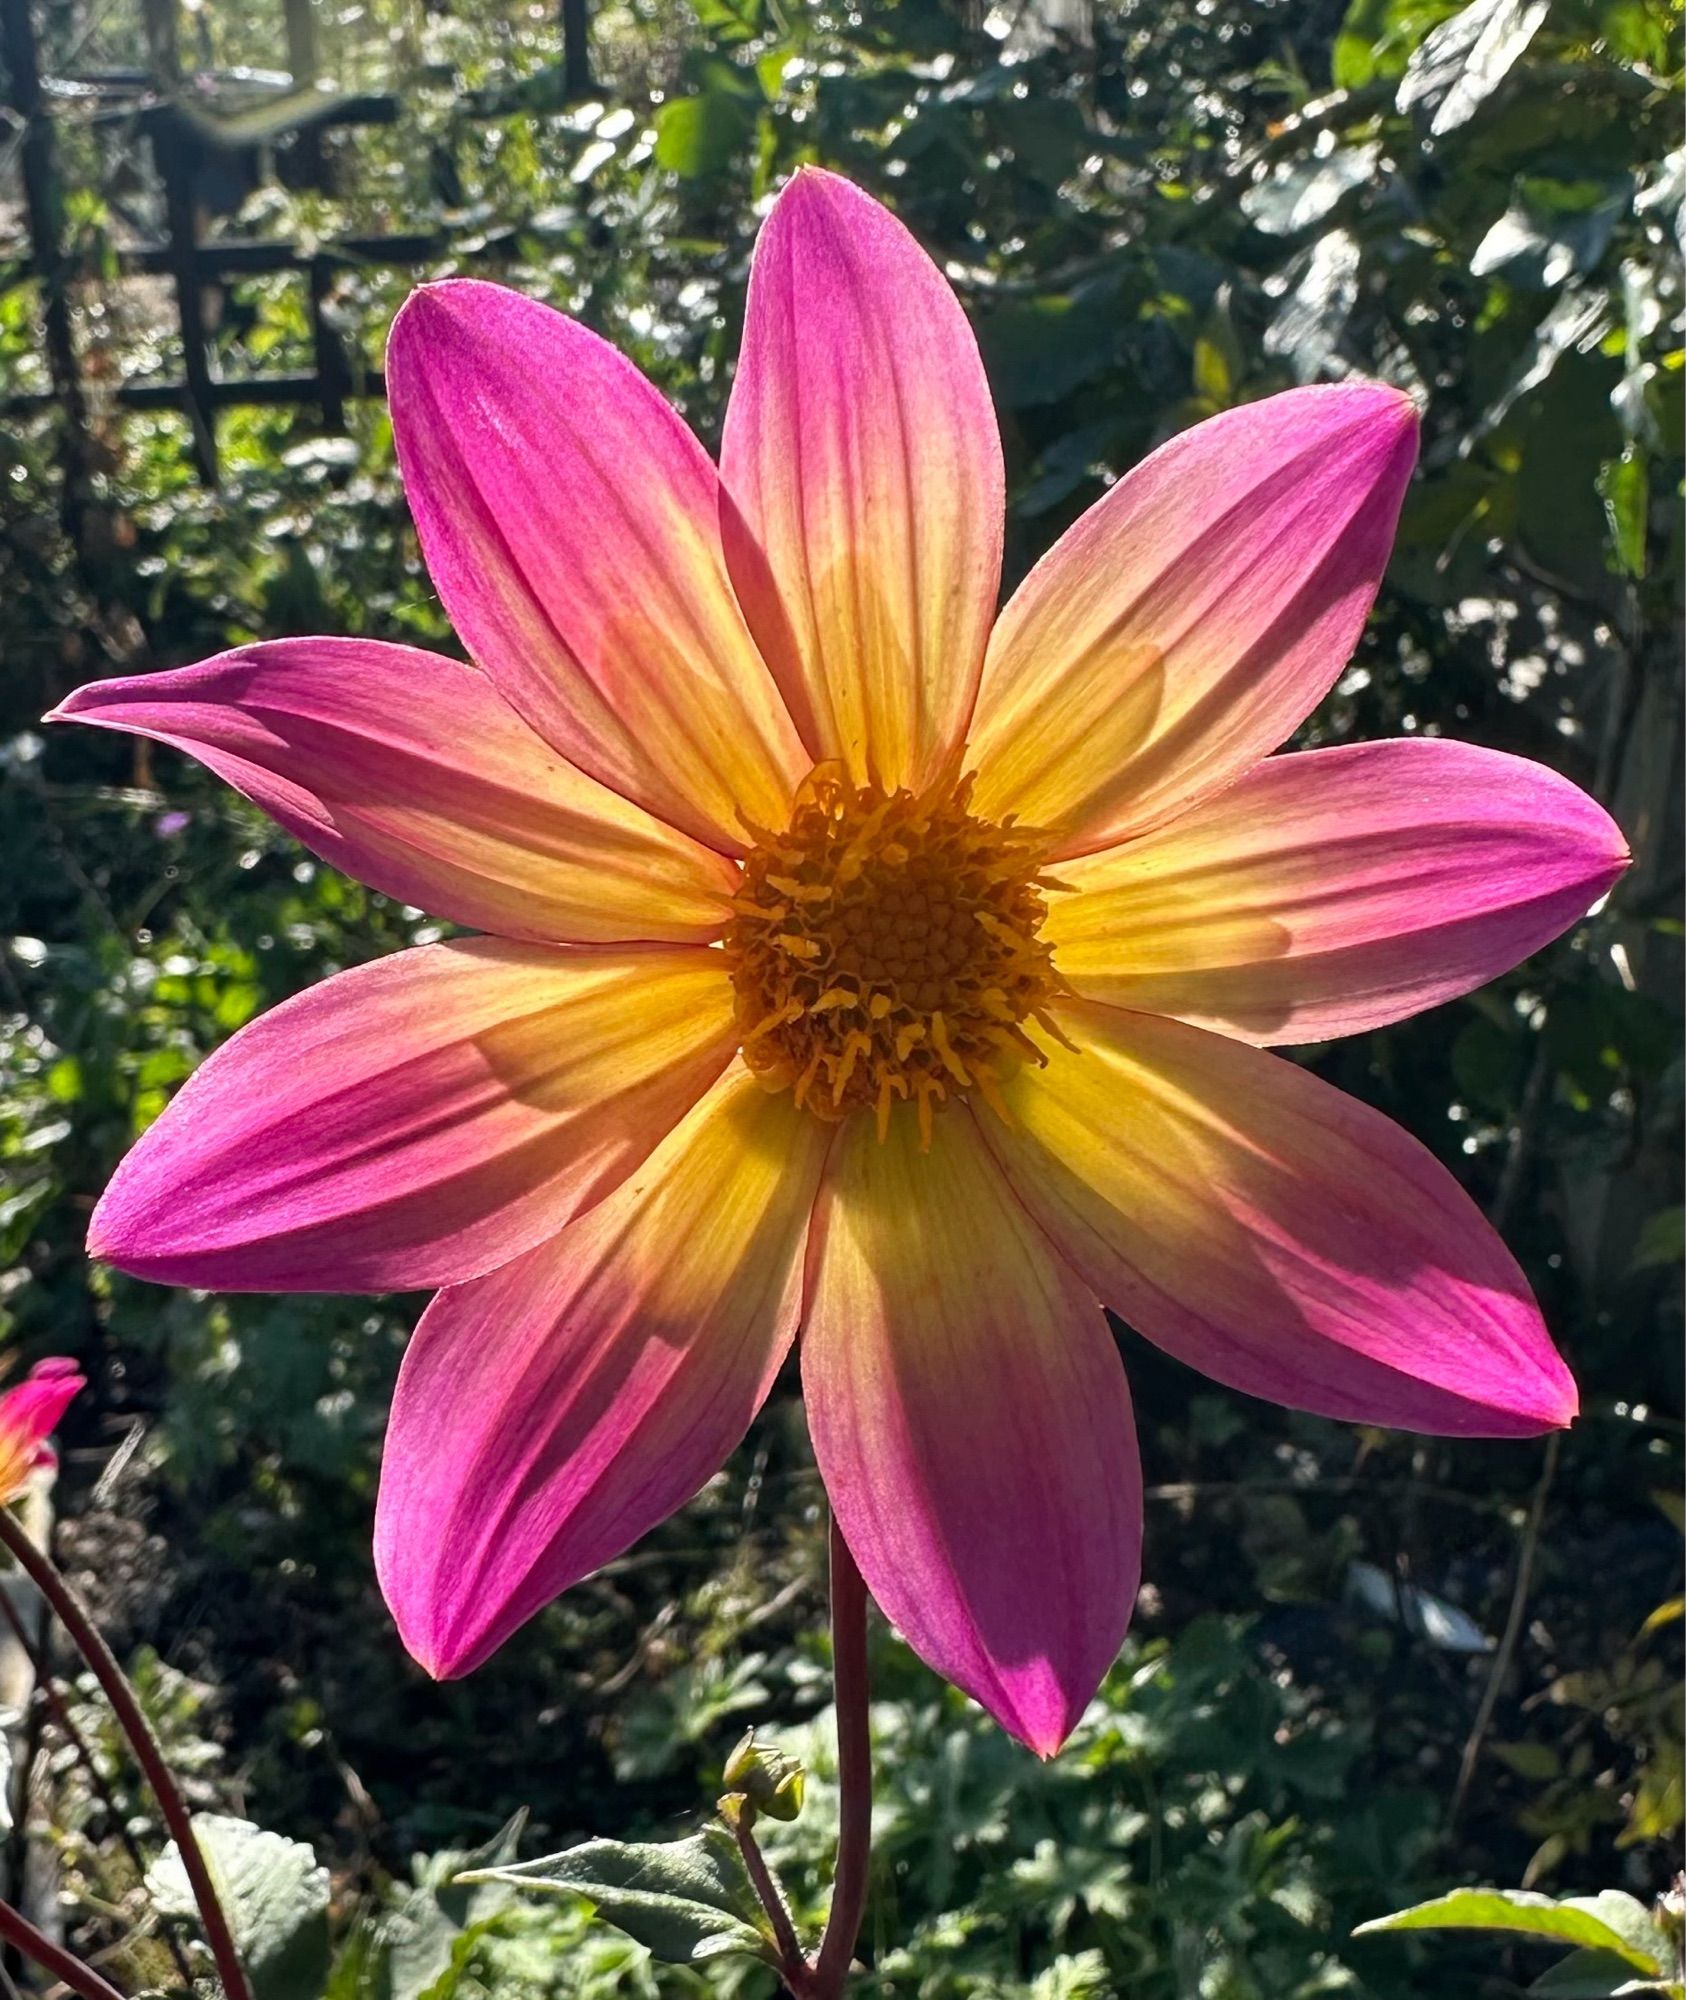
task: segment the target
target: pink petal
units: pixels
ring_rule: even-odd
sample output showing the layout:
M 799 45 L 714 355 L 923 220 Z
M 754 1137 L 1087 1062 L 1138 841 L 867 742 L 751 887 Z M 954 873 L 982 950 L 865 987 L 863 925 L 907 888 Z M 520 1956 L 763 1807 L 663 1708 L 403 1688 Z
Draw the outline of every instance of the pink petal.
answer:
M 741 596 L 816 755 L 842 760 L 858 782 L 875 775 L 888 787 L 924 784 L 964 735 L 999 590 L 1005 482 L 998 428 L 975 340 L 950 286 L 904 227 L 878 203 L 838 176 L 805 167 L 787 185 L 762 228 L 751 273 L 743 346 L 724 430 L 721 473 L 767 563 L 781 604 L 771 603 L 752 550 L 745 562 L 729 540 Z
M 430 572 L 458 633 L 501 693 L 569 762 L 712 847 L 734 853 L 744 842 L 742 819 L 781 826 L 794 784 L 811 764 L 742 618 L 722 553 L 722 495 L 716 469 L 683 422 L 633 365 L 593 333 L 544 305 L 492 284 L 461 280 L 420 288 L 397 315 L 387 351 L 388 384 L 400 466 Z
M 830 1132 L 785 1096 L 767 1096 L 736 1066 L 626 1183 L 565 1232 L 488 1276 L 442 1293 L 423 1316 L 404 1360 L 387 1435 L 374 1547 L 382 1587 L 410 1652 L 437 1678 L 466 1674 L 563 1589 L 609 1560 L 696 1493 L 736 1446 L 771 1385 L 796 1328 L 803 1243 Z
M 57 1426 L 69 1405 L 87 1384 L 78 1364 L 65 1357 L 52 1357 L 37 1363 L 24 1381 L 0 1395 L 0 1456 L 25 1467 Z
M 977 769 L 976 809 L 995 818 L 1010 812 L 1057 835 L 1060 853 L 1081 854 L 1149 830 L 1219 790 L 1283 741 L 1331 687 L 1357 641 L 1384 569 L 1418 445 L 1414 409 L 1402 395 L 1374 384 L 1299 388 L 1219 415 L 1174 438 L 1147 458 L 1082 517 L 1027 577 L 997 622 L 972 727 L 968 762 Z
M 426 1287 L 479 1275 L 534 1245 L 626 1177 L 724 1069 L 733 1048 L 730 987 L 714 954 L 700 947 L 607 948 L 581 953 L 480 938 L 410 950 L 336 976 L 269 1011 L 209 1057 L 122 1163 L 94 1213 L 89 1254 L 156 1282 L 229 1290 L 372 1291 Z
M 1045 929 L 1062 974 L 1081 995 L 1123 1007 L 1175 1016 L 1258 1043 L 1310 1041 L 1365 1031 L 1467 992 L 1526 958 L 1586 912 L 1626 867 L 1627 849 L 1619 828 L 1589 796 L 1544 766 L 1490 750 L 1418 738 L 1269 758 L 1223 792 L 1153 834 L 1059 866 L 1073 893 L 1053 895 Z
M 564 763 L 505 703 L 484 674 L 438 654 L 360 639 L 304 638 L 248 646 L 185 669 L 96 683 L 72 694 L 51 716 L 159 739 L 197 757 L 335 867 L 437 915 L 506 936 L 576 942 L 703 941 L 718 934 L 736 873 L 725 860 Z
M 1129 1398 L 1117 1350 L 1093 1299 L 1029 1221 L 981 1144 L 970 1112 L 958 1105 L 936 1117 L 930 1153 L 921 1153 L 916 1120 L 900 1111 L 880 1146 L 871 1119 L 858 1115 L 842 1128 L 814 1221 L 802 1347 L 803 1379 L 813 1445 L 839 1523 L 873 1596 L 919 1654 L 1043 1756 L 1067 1737 L 1117 1652 L 1134 1602 L 1140 1570 L 1141 1487 Z
M 1046 1069 L 1024 1068 L 1003 1092 L 1014 1126 L 992 1120 L 985 1132 L 1021 1200 L 1084 1279 L 1146 1338 L 1220 1382 L 1279 1403 L 1353 1421 L 1450 1435 L 1524 1436 L 1570 1422 L 1577 1393 L 1513 1259 L 1464 1192 L 1423 1147 L 1383 1116 L 1285 1060 L 1182 1023 L 1077 1001 L 1060 1006 L 1060 1022 L 1081 1053 L 1054 1052 Z

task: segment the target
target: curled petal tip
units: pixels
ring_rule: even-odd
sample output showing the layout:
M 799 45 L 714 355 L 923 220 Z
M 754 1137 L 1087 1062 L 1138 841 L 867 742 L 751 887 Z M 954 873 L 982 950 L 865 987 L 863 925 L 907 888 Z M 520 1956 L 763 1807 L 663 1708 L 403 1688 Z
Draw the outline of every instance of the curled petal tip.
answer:
M 42 723 L 65 723 L 74 722 L 97 725 L 103 723 L 102 711 L 108 700 L 108 692 L 113 685 L 111 681 L 97 680 L 82 685 L 68 693 L 42 716 Z

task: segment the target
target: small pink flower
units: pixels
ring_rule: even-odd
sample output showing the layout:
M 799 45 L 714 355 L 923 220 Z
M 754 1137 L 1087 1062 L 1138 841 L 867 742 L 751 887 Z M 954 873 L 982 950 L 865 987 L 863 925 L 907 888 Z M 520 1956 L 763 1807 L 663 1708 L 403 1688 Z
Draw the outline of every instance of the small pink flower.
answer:
M 1231 1387 L 1353 1421 L 1506 1438 L 1569 1422 L 1576 1393 L 1514 1261 L 1446 1170 L 1387 1120 L 1266 1049 L 1370 1029 L 1472 989 L 1558 935 L 1613 884 L 1627 851 L 1608 815 L 1565 780 L 1513 756 L 1432 740 L 1271 755 L 1332 687 L 1358 638 L 1384 568 L 1418 442 L 1410 402 L 1368 382 L 1297 390 L 1224 413 L 1158 449 L 1081 518 L 997 613 L 1004 513 L 1001 444 L 972 333 L 942 276 L 889 213 L 840 178 L 806 170 L 781 194 L 760 237 L 720 467 L 629 362 L 576 322 L 496 286 L 462 280 L 419 290 L 393 327 L 387 372 L 401 467 L 433 580 L 476 664 L 363 640 L 301 639 L 246 647 L 190 669 L 84 688 L 57 713 L 191 750 L 332 863 L 484 936 L 420 948 L 338 976 L 253 1023 L 207 1061 L 118 1171 L 94 1218 L 91 1252 L 159 1282 L 242 1289 L 443 1289 L 416 1329 L 392 1409 L 375 1536 L 380 1578 L 408 1646 L 437 1675 L 468 1671 L 538 1609 L 693 1495 L 739 1441 L 798 1334 L 813 1446 L 841 1527 L 878 1602 L 923 1656 L 1044 1753 L 1063 1741 L 1119 1646 L 1138 1585 L 1142 1493 L 1128 1393 L 1102 1300 L 1162 1348 Z
M 40 1361 L 22 1383 L 0 1394 L 0 1506 L 19 1497 L 35 1469 L 55 1462 L 48 1439 L 71 1401 L 87 1385 L 78 1365 L 68 1358 L 56 1357 Z

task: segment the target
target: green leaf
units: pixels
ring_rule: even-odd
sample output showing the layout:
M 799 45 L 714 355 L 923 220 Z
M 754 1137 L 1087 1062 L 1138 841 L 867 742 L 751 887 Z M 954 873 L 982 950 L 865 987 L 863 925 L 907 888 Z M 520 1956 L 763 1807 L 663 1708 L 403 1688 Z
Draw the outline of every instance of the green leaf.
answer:
M 1628 1267 L 1629 1274 L 1686 1261 L 1686 1207 L 1677 1205 L 1654 1212 L 1642 1227 Z
M 329 1973 L 329 1876 L 309 1847 L 235 1818 L 199 1812 L 192 1823 L 257 2000 L 320 2000 Z M 159 1914 L 182 1919 L 197 1918 L 197 1906 L 176 1845 L 172 1841 L 147 1874 L 147 1889 Z
M 1550 1969 L 1527 1989 L 1542 2000 L 1617 2000 L 1617 1996 L 1666 1995 L 1678 2000 L 1682 1990 L 1678 1982 L 1661 1983 L 1644 1978 L 1635 1978 L 1633 1965 L 1616 1953 L 1581 1948 Z
M 1424 108 L 1431 113 L 1430 132 L 1439 137 L 1463 125 L 1495 90 L 1529 46 L 1549 12 L 1549 0 L 1476 0 L 1429 33 L 1410 58 L 1398 91 L 1397 106 L 1401 113 Z
M 1271 235 L 1294 235 L 1323 221 L 1350 192 L 1373 181 L 1380 157 L 1379 145 L 1367 144 L 1339 148 L 1325 156 L 1306 160 L 1281 162 L 1241 194 L 1240 207 L 1258 230 Z
M 725 171 L 745 150 L 755 129 L 755 110 L 743 96 L 721 90 L 710 90 L 663 104 L 656 116 L 655 156 L 659 164 L 686 180 L 710 178 Z
M 1233 386 L 1226 357 L 1217 343 L 1201 335 L 1196 341 L 1192 361 L 1193 384 L 1197 394 L 1221 408 L 1228 406 Z
M 1663 1972 L 1669 1942 L 1641 1903 L 1620 1891 L 1606 1891 L 1593 1897 L 1556 1900 L 1533 1892 L 1467 1888 L 1356 1927 L 1355 1936 L 1387 1931 L 1475 1929 L 1508 1933 L 1613 1953 L 1635 1969 L 1654 1977 Z
M 998 397 L 1011 408 L 1045 406 L 1068 396 L 1078 387 L 1114 371 L 1120 344 L 1120 311 L 1117 283 L 1108 276 L 1062 294 L 1052 294 L 995 306 L 980 315 L 978 331 Z
M 1568 182 L 1541 176 L 1523 176 L 1515 183 L 1511 205 L 1476 247 L 1469 266 L 1475 276 L 1503 274 L 1510 284 L 1551 291 L 1576 274 L 1591 272 L 1603 258 L 1617 226 L 1632 209 L 1633 186 L 1630 177 Z
M 1346 90 L 1361 89 L 1371 82 L 1375 74 L 1375 50 L 1384 38 L 1388 0 L 1351 0 L 1333 45 L 1331 56 L 1331 79 L 1336 88 Z
M 1533 1783 L 1544 1784 L 1555 1780 L 1562 1773 L 1562 1760 L 1557 1750 L 1548 1744 L 1531 1742 L 1495 1743 L 1490 1746 L 1492 1754 L 1519 1776 Z
M 623 1930 L 665 1962 L 684 1964 L 727 1953 L 745 1953 L 772 1961 L 759 1904 L 736 1845 L 724 1830 L 714 1826 L 694 1837 L 674 1843 L 624 1843 L 600 1838 L 544 1859 L 464 1874 L 464 1882 L 494 1882 L 522 1889 L 585 1898 L 602 1918 Z
M 1496 400 L 1484 412 L 1465 437 L 1462 449 L 1467 457 L 1478 442 L 1503 422 L 1516 404 L 1547 384 L 1566 355 L 1589 348 L 1604 336 L 1610 325 L 1609 299 L 1603 290 L 1572 282 L 1558 296 L 1536 326 L 1517 363 Z
M 1608 525 L 1611 550 L 1611 569 L 1634 579 L 1644 576 L 1646 565 L 1646 534 L 1649 493 L 1647 467 L 1643 450 L 1630 443 L 1618 458 L 1606 461 L 1600 469 L 1596 482 Z
M 1412 54 L 1427 33 L 1457 11 L 1456 0 L 1352 0 L 1331 49 L 1331 79 L 1337 88 L 1348 91 L 1363 90 L 1381 79 L 1398 79 Z
M 761 30 L 763 9 L 762 0 L 690 0 L 691 9 L 701 26 L 708 30 L 720 41 L 728 44 L 749 39 Z
M 526 1816 L 520 1812 L 483 1846 L 472 1850 L 446 1850 L 413 1863 L 416 1881 L 383 1927 L 391 2000 L 448 2000 L 463 1961 L 511 1903 L 509 1891 L 495 1884 L 470 1888 L 459 1883 L 464 1869 L 489 1869 L 513 1860 Z
M 1299 382 L 1313 382 L 1336 350 L 1358 296 L 1361 249 L 1357 238 L 1349 231 L 1336 229 L 1320 234 L 1305 257 L 1298 283 L 1285 299 L 1264 335 L 1265 352 L 1289 361 Z

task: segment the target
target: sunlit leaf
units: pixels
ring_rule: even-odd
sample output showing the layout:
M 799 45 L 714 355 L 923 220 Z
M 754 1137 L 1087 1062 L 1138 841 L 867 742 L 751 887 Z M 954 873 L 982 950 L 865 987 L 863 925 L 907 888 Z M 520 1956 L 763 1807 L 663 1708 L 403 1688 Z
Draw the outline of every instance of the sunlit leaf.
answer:
M 1438 1930 L 1479 1930 L 1590 1948 L 1615 1955 L 1640 1972 L 1654 1976 L 1665 1970 L 1669 1941 L 1643 1904 L 1619 1890 L 1561 1901 L 1523 1890 L 1465 1889 L 1358 1926 L 1355 1935 L 1395 1931 Z
M 468 1872 L 459 1879 L 468 1883 L 493 1882 L 532 1892 L 580 1897 L 591 1903 L 602 1918 L 622 1929 L 666 1963 L 689 1963 L 731 1952 L 769 1958 L 770 1948 L 761 1928 L 762 1913 L 735 1842 L 723 1829 L 712 1827 L 689 1839 L 671 1843 L 627 1843 L 598 1839 L 543 1859 Z
M 1501 83 L 1530 44 L 1550 12 L 1550 0 L 1474 0 L 1471 4 L 1433 30 L 1413 53 L 1399 88 L 1397 102 L 1400 112 L 1423 110 L 1430 112 L 1430 132 L 1439 137 L 1465 123 Z
M 1241 209 L 1258 229 L 1272 235 L 1294 235 L 1324 220 L 1348 194 L 1372 181 L 1380 158 L 1380 145 L 1370 143 L 1339 148 L 1311 160 L 1281 161 L 1241 196 Z
M 1264 334 L 1265 351 L 1288 360 L 1299 382 L 1315 381 L 1336 350 L 1358 296 L 1361 250 L 1357 238 L 1346 230 L 1331 230 L 1318 237 L 1308 254 L 1297 284 L 1286 298 Z
M 264 1830 L 247 1821 L 201 1812 L 193 1816 L 193 1826 L 257 2000 L 320 2000 L 329 1962 L 329 1876 L 308 1846 Z M 197 1906 L 177 1849 L 173 1841 L 149 1870 L 146 1885 L 154 1906 L 164 1915 L 197 1922 Z

